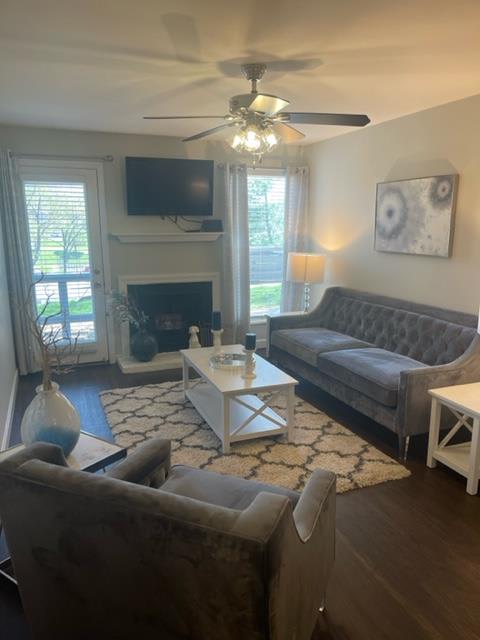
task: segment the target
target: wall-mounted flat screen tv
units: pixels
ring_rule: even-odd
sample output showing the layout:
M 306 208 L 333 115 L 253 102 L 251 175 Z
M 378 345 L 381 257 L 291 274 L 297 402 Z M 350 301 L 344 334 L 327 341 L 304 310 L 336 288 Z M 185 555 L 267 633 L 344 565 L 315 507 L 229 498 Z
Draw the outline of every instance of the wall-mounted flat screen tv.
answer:
M 131 157 L 126 157 L 127 211 L 129 215 L 187 216 L 211 216 L 213 212 L 213 183 L 214 165 L 213 161 L 207 160 Z

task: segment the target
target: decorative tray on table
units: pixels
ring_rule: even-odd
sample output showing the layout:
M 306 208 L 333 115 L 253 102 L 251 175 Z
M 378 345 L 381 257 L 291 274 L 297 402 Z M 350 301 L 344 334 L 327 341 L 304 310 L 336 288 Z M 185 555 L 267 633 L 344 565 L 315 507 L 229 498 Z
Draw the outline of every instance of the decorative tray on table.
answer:
M 225 353 L 221 352 L 221 353 L 215 355 L 210 358 L 210 366 L 215 369 L 228 370 L 237 370 L 237 369 L 245 366 L 246 358 L 246 353 Z

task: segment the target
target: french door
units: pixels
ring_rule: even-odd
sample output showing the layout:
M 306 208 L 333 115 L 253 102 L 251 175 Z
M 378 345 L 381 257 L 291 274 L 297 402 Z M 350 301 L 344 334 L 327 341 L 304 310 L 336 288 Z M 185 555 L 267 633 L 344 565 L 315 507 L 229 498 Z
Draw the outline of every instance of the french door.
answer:
M 102 166 L 97 163 L 58 162 L 26 159 L 19 162 L 20 175 L 29 228 L 32 271 L 36 306 L 40 322 L 46 321 L 47 325 L 66 341 L 76 341 L 81 355 L 81 362 L 107 361 L 109 357 L 105 289 L 105 246 L 101 212 L 103 183 Z

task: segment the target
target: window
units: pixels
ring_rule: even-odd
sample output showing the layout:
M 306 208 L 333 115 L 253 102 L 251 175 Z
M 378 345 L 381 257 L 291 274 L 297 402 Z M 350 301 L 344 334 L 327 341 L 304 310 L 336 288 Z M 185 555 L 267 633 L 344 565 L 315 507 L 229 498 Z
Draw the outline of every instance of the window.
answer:
M 61 332 L 65 339 L 76 338 L 81 342 L 91 342 L 95 340 L 95 327 L 94 323 L 86 205 L 86 194 L 85 185 L 80 182 L 65 182 L 30 180 L 25 180 L 23 186 L 30 234 L 33 277 L 36 282 L 35 291 L 37 309 L 42 315 L 40 321 L 46 319 L 53 331 Z
M 251 170 L 248 176 L 248 204 L 249 226 L 250 266 L 250 314 L 252 319 L 261 317 L 266 313 L 274 313 L 280 311 L 282 284 L 284 245 L 285 189 L 285 176 L 283 171 L 263 170 Z

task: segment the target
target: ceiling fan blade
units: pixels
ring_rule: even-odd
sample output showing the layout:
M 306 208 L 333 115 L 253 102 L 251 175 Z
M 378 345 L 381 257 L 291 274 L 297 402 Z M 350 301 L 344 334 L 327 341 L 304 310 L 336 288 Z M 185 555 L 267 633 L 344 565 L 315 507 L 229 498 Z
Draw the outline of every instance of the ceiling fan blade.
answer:
M 277 122 L 272 125 L 272 127 L 276 135 L 278 135 L 284 143 L 288 144 L 297 142 L 306 137 L 305 135 L 293 127 L 281 122 Z
M 270 116 L 274 115 L 291 103 L 283 99 L 273 95 L 258 93 L 249 106 L 249 110 L 261 113 Z
M 223 119 L 225 116 L 211 115 L 201 115 L 199 116 L 144 116 L 143 119 L 150 120 L 162 120 L 183 119 Z
M 236 122 L 229 122 L 210 129 L 189 137 L 182 140 L 183 142 L 187 142 L 199 139 L 208 136 L 217 132 L 233 126 L 236 126 L 240 123 Z
M 285 112 L 281 115 L 286 117 L 285 122 L 300 124 L 327 125 L 354 126 L 363 127 L 371 121 L 367 115 L 357 114 L 341 114 L 297 112 Z

